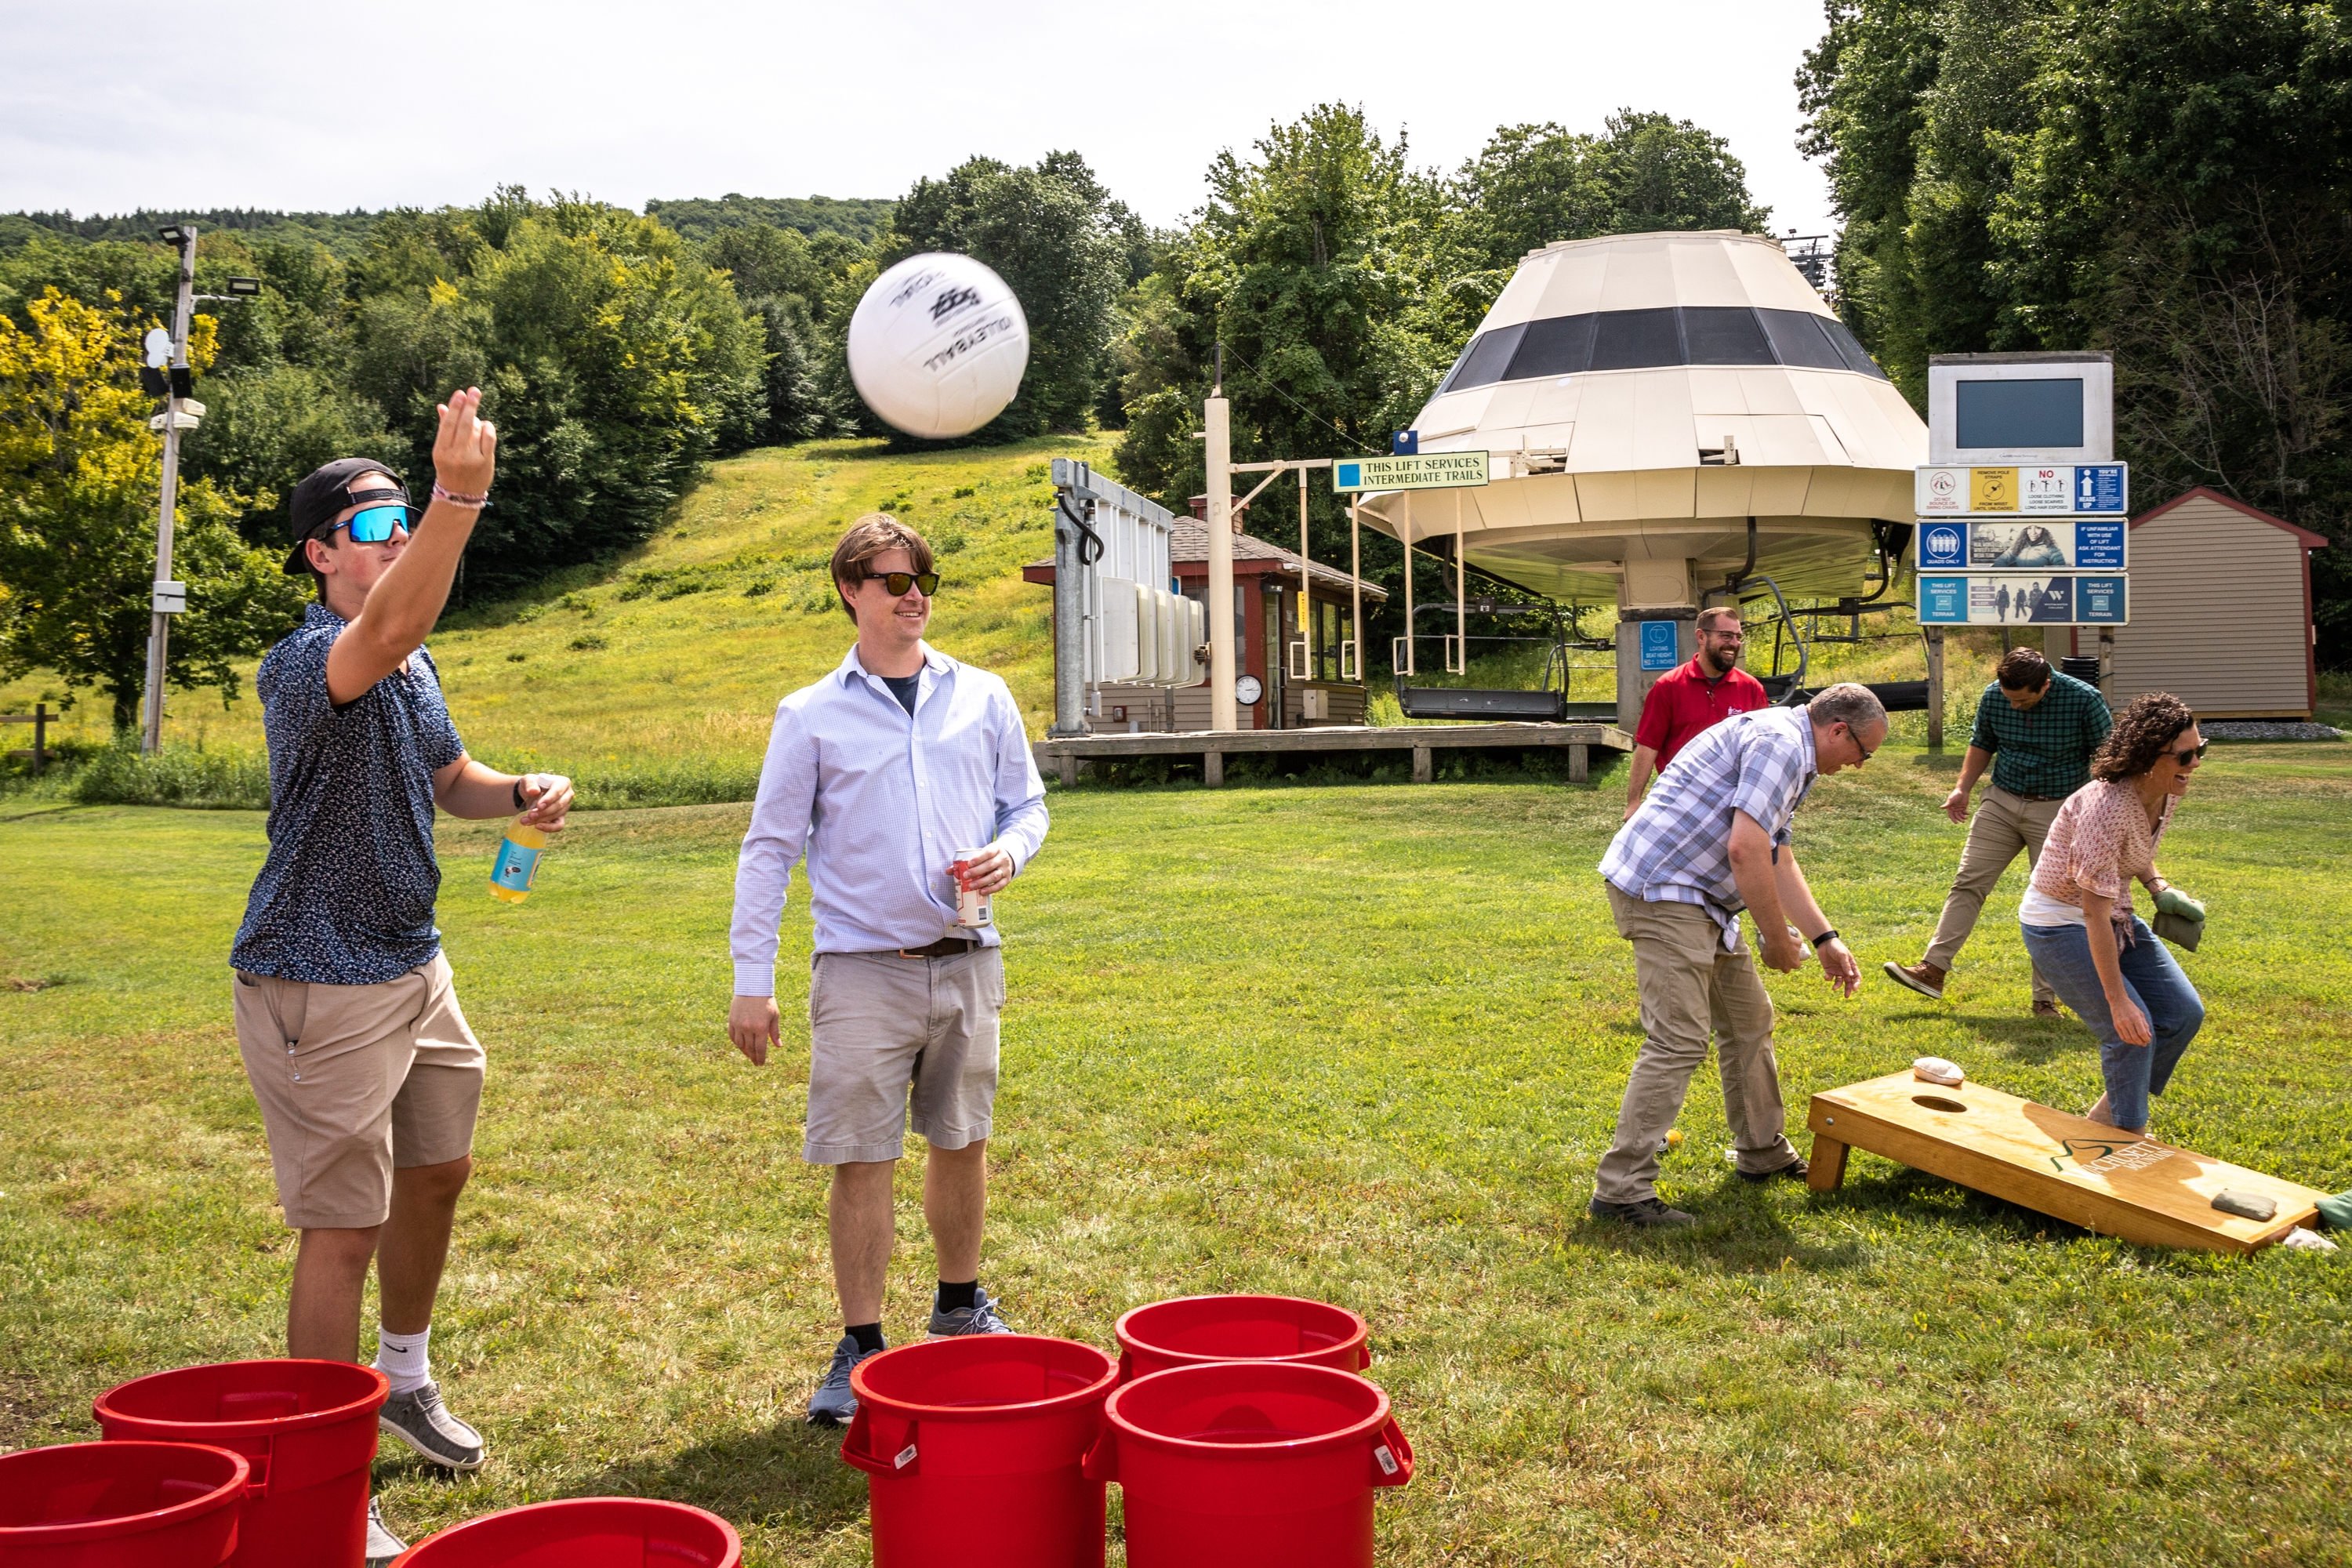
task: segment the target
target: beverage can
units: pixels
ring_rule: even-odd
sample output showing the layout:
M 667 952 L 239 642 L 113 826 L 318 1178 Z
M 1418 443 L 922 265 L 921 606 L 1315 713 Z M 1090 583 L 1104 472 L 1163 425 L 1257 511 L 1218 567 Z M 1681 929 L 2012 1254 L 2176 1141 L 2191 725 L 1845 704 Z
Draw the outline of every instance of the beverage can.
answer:
M 955 923 L 958 927 L 974 929 L 992 925 L 992 895 L 977 891 L 965 885 L 965 874 L 971 861 L 989 853 L 991 846 L 957 849 L 951 869 L 958 889 L 958 912 Z

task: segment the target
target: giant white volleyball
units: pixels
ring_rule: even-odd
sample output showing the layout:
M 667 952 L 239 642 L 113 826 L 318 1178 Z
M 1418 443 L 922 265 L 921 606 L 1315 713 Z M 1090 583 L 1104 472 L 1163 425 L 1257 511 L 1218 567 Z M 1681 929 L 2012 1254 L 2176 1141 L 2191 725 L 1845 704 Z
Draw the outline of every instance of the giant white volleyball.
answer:
M 1017 393 L 1029 353 L 1025 316 L 1012 290 L 993 270 L 968 256 L 928 252 L 901 261 L 882 274 L 865 292 L 848 325 L 847 357 L 855 385 L 871 410 L 896 427 L 917 437 L 949 438 L 974 432 L 1000 414 Z

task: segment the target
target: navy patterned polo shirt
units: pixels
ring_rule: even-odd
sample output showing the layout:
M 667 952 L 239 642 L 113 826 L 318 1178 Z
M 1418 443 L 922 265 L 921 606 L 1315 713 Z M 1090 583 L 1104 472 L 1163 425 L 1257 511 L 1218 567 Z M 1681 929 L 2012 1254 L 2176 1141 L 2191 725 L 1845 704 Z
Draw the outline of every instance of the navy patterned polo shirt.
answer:
M 434 854 L 433 773 L 464 754 L 429 656 L 422 647 L 353 701 L 339 708 L 329 700 L 328 653 L 347 622 L 314 603 L 299 628 L 273 647 L 260 666 L 255 685 L 262 701 L 270 771 L 269 853 L 253 888 L 231 956 L 233 967 L 247 973 L 315 984 L 356 985 L 386 983 L 431 960 L 440 949 L 432 914 L 440 875 Z

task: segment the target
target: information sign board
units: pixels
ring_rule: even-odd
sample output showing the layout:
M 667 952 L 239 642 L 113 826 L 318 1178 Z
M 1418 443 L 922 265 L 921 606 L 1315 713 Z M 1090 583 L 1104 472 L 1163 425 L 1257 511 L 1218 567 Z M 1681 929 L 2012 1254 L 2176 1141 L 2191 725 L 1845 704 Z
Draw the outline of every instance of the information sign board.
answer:
M 1483 450 L 1333 460 L 1333 489 L 1336 493 L 1423 489 L 1479 487 L 1489 484 L 1488 453 Z
M 1672 620 L 1647 620 L 1640 623 L 1640 668 L 1644 671 L 1672 671 L 1679 662 L 1677 649 L 1677 623 Z
M 1917 579 L 1917 620 L 1922 626 L 2124 625 L 2128 623 L 2127 583 L 2122 574 L 2040 576 L 2015 573 L 1948 574 L 1922 571 Z
M 1915 511 L 1921 517 L 1968 515 L 2122 515 L 2128 510 L 2128 465 L 2111 463 L 2015 467 L 1923 467 L 1915 471 Z
M 2105 521 L 2070 516 L 2048 521 L 2034 520 L 1949 521 L 1928 519 L 1919 521 L 1915 547 L 1916 564 L 1921 571 L 2015 572 L 2045 574 L 2057 569 L 2114 573 L 2126 569 L 2127 525 L 2121 518 Z

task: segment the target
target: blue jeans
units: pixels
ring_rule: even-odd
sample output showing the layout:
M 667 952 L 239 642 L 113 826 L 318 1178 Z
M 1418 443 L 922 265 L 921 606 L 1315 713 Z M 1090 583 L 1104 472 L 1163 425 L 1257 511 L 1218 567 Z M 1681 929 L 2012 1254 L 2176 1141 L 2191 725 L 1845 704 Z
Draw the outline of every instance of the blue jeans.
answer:
M 2118 1128 L 2144 1129 L 2149 1121 L 2149 1096 L 2162 1094 L 2178 1062 L 2201 1026 L 2206 1013 L 2200 997 L 2168 948 L 2135 915 L 2132 944 L 2116 954 L 2127 993 L 2149 1022 L 2152 1044 L 2134 1047 L 2118 1039 L 2105 994 L 2092 959 L 2086 928 L 2074 924 L 2046 927 L 2021 924 L 2023 942 L 2036 970 L 2100 1039 L 2102 1068 L 2110 1111 Z

